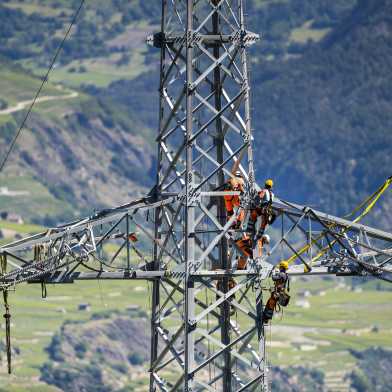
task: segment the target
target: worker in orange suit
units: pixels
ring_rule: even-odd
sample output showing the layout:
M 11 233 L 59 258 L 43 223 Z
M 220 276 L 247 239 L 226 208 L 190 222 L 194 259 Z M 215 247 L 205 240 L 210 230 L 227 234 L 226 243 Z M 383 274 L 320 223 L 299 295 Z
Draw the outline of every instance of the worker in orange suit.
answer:
M 225 185 L 225 191 L 233 191 L 240 192 L 241 195 L 244 191 L 244 187 L 245 185 L 243 177 L 240 171 L 238 169 L 231 178 L 227 182 Z M 224 198 L 227 215 L 227 219 L 230 220 L 234 213 L 234 209 L 240 207 L 241 200 L 240 199 L 240 195 L 225 195 Z M 241 209 L 237 218 L 237 220 L 234 226 L 235 229 L 239 229 L 244 219 L 245 213 L 243 209 Z
M 236 241 L 236 244 L 239 249 L 240 256 L 238 257 L 237 268 L 239 270 L 246 270 L 249 257 L 253 256 L 252 242 L 248 235 L 245 233 L 242 238 Z M 261 257 L 263 253 L 263 248 L 270 243 L 270 235 L 264 234 L 261 239 L 258 240 L 258 244 L 257 251 L 258 252 L 257 257 Z
M 257 242 L 257 256 L 255 257 L 262 257 L 265 246 L 270 244 L 270 236 L 267 234 L 263 234 L 261 238 Z M 268 251 L 267 254 L 268 256 Z
M 247 264 L 249 257 L 251 257 L 253 252 L 252 248 L 252 244 L 251 240 L 247 234 L 244 234 L 242 238 L 236 241 L 236 244 L 239 249 L 240 254 L 238 258 L 237 265 L 237 269 L 240 270 L 245 270 L 247 266 Z

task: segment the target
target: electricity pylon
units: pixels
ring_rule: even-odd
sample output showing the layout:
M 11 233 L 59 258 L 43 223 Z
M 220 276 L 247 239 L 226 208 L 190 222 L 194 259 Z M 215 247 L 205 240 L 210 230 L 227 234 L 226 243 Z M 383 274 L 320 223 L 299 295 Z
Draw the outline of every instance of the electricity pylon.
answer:
M 275 201 L 273 208 L 280 217 L 273 235 L 275 243 L 268 252 L 250 259 L 245 270 L 236 268 L 236 260 L 241 253 L 235 242 L 242 233 L 241 229 L 232 229 L 240 210 L 227 219 L 223 197 L 239 193 L 224 191 L 224 185 L 234 170 L 240 170 L 246 181 L 246 191 L 241 197 L 243 211 L 249 211 L 256 186 L 253 166 L 249 73 L 247 61 L 247 47 L 260 39 L 258 35 L 246 30 L 244 0 L 162 0 L 161 31 L 148 38 L 149 43 L 160 49 L 159 125 L 157 139 L 157 170 L 156 185 L 147 196 L 116 208 L 104 210 L 92 216 L 1 247 L 0 289 L 4 291 L 21 282 L 68 283 L 78 280 L 101 279 L 145 279 L 153 282 L 151 325 L 150 391 L 265 391 L 269 388 L 266 375 L 264 328 L 262 321 L 262 288 L 275 263 L 283 258 L 302 263 L 290 267 L 289 274 L 306 274 L 370 275 L 389 280 L 391 275 L 392 234 L 354 222 L 280 200 Z

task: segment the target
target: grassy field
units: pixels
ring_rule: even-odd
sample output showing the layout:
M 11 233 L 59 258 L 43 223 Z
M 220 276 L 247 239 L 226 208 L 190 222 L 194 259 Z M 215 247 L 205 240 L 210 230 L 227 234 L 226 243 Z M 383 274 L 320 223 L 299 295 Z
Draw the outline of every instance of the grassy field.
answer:
M 271 326 L 266 327 L 268 358 L 272 364 L 281 366 L 300 365 L 319 368 L 327 372 L 340 371 L 350 371 L 355 365 L 354 357 L 350 354 L 349 349 L 360 350 L 377 345 L 392 347 L 392 314 L 390 306 L 392 295 L 391 291 L 360 290 L 352 291 L 342 278 L 337 281 L 327 281 L 317 278 L 310 280 L 295 280 L 292 284 L 292 303 L 282 316 L 276 315 Z M 10 296 L 12 319 L 13 344 L 21 349 L 21 354 L 15 362 L 14 375 L 10 377 L 2 371 L 0 375 L 0 383 L 12 392 L 22 390 L 33 381 L 39 391 L 54 391 L 54 388 L 39 385 L 39 368 L 48 358 L 45 348 L 49 343 L 53 335 L 66 320 L 88 320 L 92 313 L 108 310 L 123 310 L 130 305 L 136 305 L 149 312 L 151 304 L 149 300 L 151 287 L 144 283 L 135 281 L 120 282 L 96 281 L 94 282 L 79 282 L 72 285 L 48 285 L 48 298 L 42 300 L 39 285 L 21 285 Z M 297 306 L 298 292 L 305 289 L 311 292 L 306 299 L 310 304 L 310 309 L 305 309 Z M 90 303 L 91 313 L 77 310 L 80 303 Z M 33 231 L 41 228 L 35 226 L 24 226 L 23 231 Z M 241 323 L 241 315 L 237 319 Z
M 293 281 L 292 304 L 285 311 L 282 318 L 276 317 L 272 323 L 269 347 L 270 359 L 273 364 L 314 366 L 327 371 L 334 371 L 353 368 L 355 362 L 354 357 L 349 353 L 348 349 L 360 350 L 379 345 L 392 348 L 392 311 L 390 305 L 392 298 L 392 291 L 383 291 L 352 289 L 343 279 L 339 279 L 339 286 L 333 281 L 324 281 L 316 277 L 312 282 Z M 298 289 L 308 289 L 312 294 L 306 298 L 310 306 L 306 309 L 296 305 Z
M 2 187 L 8 187 L 9 191 L 19 191 L 26 192 L 26 195 L 14 196 L 10 196 L 0 195 L 0 210 L 18 213 L 18 212 L 23 211 L 23 217 L 28 220 L 30 216 L 36 216 L 38 211 L 41 216 L 54 216 L 65 211 L 69 208 L 66 203 L 58 201 L 48 190 L 47 188 L 34 178 L 26 176 L 1 175 L 0 179 Z
M 7 102 L 8 106 L 11 107 L 22 101 L 32 100 L 42 82 L 39 78 L 32 77 L 24 71 L 15 71 L 8 66 L 0 63 L 0 71 L 1 75 L 0 82 L 0 98 Z M 47 95 L 54 96 L 60 96 L 66 93 L 52 84 L 53 83 L 48 83 L 42 91 L 41 96 Z
M 106 87 L 113 81 L 121 79 L 132 79 L 138 76 L 147 69 L 144 63 L 144 57 L 143 50 L 133 50 L 127 64 L 118 66 L 117 62 L 121 59 L 121 55 L 117 54 L 113 54 L 107 58 L 97 58 L 81 60 L 76 60 L 65 66 L 57 66 L 50 75 L 50 79 L 52 83 L 65 85 L 74 88 L 84 85 L 93 85 L 97 87 Z M 32 61 L 25 61 L 21 64 L 36 75 L 44 74 L 46 69 L 37 67 Z
M 100 57 L 87 57 L 69 62 L 65 65 L 61 65 L 62 58 L 60 53 L 59 60 L 55 65 L 50 76 L 51 82 L 61 84 L 75 88 L 84 85 L 93 85 L 99 87 L 105 87 L 115 80 L 126 79 L 133 79 L 150 68 L 151 64 L 144 64 L 145 55 L 148 49 L 145 40 L 154 28 L 142 20 L 128 23 L 124 29 L 113 35 L 108 36 L 106 43 L 111 49 L 122 48 L 126 51 L 115 51 L 104 54 Z M 44 16 L 53 17 L 60 16 L 64 23 L 61 28 L 57 29 L 54 36 L 62 38 L 68 25 L 69 16 L 75 12 L 70 2 L 48 0 L 44 1 L 30 0 L 21 1 L 12 0 L 5 4 L 10 8 L 19 10 L 28 15 L 35 13 Z M 83 17 L 91 23 L 95 23 L 99 30 L 104 25 L 107 31 L 114 26 L 122 23 L 123 12 L 112 12 L 103 24 L 100 16 L 98 15 L 101 8 L 112 8 L 108 2 L 98 0 L 84 6 Z M 40 77 L 46 73 L 47 67 L 41 62 L 45 49 L 43 40 L 41 47 L 38 43 L 34 49 L 31 45 L 28 49 L 36 51 L 36 56 L 28 57 L 18 61 L 20 65 L 31 72 L 36 76 Z M 71 43 L 79 37 L 71 35 L 67 40 Z M 25 86 L 29 83 L 21 79 L 20 84 Z M 7 79 L 13 80 L 7 75 Z
M 32 1 L 29 3 L 17 1 L 12 1 L 3 4 L 8 8 L 21 10 L 27 14 L 39 13 L 40 15 L 49 16 L 57 16 L 64 12 L 69 14 L 73 11 L 65 7 L 53 7 L 53 3 L 60 3 L 57 1 L 52 3 L 47 1 L 35 2 Z
M 301 26 L 297 28 L 292 30 L 289 39 L 290 42 L 305 43 L 309 40 L 316 42 L 320 41 L 331 29 L 327 28 L 321 29 L 312 29 L 311 26 L 313 21 L 311 20 L 306 22 Z
M 49 343 L 54 333 L 58 331 L 64 321 L 69 320 L 87 320 L 91 317 L 91 313 L 78 311 L 78 303 L 90 303 L 92 313 L 110 309 L 124 310 L 128 305 L 136 304 L 145 309 L 149 309 L 149 303 L 145 300 L 148 296 L 148 287 L 140 282 L 102 282 L 96 281 L 92 282 L 77 283 L 71 286 L 67 285 L 59 286 L 48 286 L 48 299 L 42 299 L 39 285 L 25 285 L 10 295 L 10 300 L 12 312 L 12 324 L 13 344 L 21 349 L 22 355 L 16 360 L 14 368 L 14 375 L 10 378 L 2 372 L 0 376 L 0 385 L 7 385 L 7 390 L 12 391 L 17 390 L 18 386 L 28 385 L 32 379 L 36 380 L 39 376 L 39 367 L 46 361 L 48 357 L 44 349 Z

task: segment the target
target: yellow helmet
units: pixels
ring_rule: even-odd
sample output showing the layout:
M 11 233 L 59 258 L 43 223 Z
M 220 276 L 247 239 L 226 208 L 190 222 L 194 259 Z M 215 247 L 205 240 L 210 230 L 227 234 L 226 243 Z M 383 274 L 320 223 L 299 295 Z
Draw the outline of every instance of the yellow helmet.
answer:
M 278 266 L 280 270 L 282 268 L 286 270 L 289 268 L 289 263 L 286 261 L 281 261 Z
M 273 180 L 271 179 L 267 179 L 265 182 L 265 187 L 267 187 L 272 188 L 274 184 L 273 185 Z

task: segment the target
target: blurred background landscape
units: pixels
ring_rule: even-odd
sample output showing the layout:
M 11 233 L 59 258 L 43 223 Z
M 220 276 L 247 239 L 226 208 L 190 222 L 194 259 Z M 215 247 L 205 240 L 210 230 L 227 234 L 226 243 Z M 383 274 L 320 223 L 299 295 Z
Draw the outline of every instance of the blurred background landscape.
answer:
M 250 60 L 254 145 L 256 152 L 256 178 L 261 183 L 267 176 L 275 179 L 277 196 L 338 215 L 348 213 L 392 174 L 392 4 L 389 0 L 247 0 L 248 28 L 262 35 L 262 41 L 252 47 Z M 155 162 L 155 138 L 158 116 L 159 51 L 144 44 L 146 36 L 159 30 L 160 6 L 158 0 L 89 0 L 62 52 L 4 172 L 0 175 L 0 242 L 4 243 L 99 209 L 123 203 L 147 191 L 154 184 Z M 6 376 L 5 355 L 0 351 L 0 391 L 147 391 L 149 346 L 148 284 L 94 282 L 50 288 L 48 299 L 41 299 L 39 287 L 24 286 L 11 295 L 15 366 L 13 376 Z M 273 391 L 389 391 L 392 380 L 392 307 L 392 286 L 377 281 L 354 279 L 303 279 L 293 281 L 293 303 L 282 316 L 274 320 L 268 345 Z M 41 82 L 80 0 L 1 0 L 0 5 L 0 151 L 5 152 Z M 387 192 L 365 222 L 392 231 L 392 194 Z

